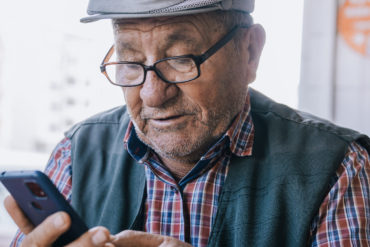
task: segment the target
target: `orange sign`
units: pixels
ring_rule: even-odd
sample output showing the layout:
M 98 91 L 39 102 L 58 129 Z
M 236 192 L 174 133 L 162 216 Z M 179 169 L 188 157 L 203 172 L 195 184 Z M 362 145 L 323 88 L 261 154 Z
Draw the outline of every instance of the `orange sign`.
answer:
M 339 32 L 342 36 L 348 45 L 361 54 L 370 56 L 370 0 L 345 0 L 343 4 L 340 6 L 338 14 L 338 28 Z

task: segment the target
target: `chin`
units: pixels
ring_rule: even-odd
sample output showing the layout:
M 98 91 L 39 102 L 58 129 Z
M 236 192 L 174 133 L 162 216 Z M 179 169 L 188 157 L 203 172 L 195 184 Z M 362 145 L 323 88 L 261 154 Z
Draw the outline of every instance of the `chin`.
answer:
M 165 154 L 166 156 L 177 157 L 175 156 L 181 157 L 186 156 L 190 154 L 196 149 L 198 145 L 191 139 L 187 136 L 179 135 L 174 135 L 170 134 L 162 133 L 159 138 L 153 138 L 149 139 L 151 140 L 149 144 L 148 145 L 152 147 L 155 151 L 161 154 Z
M 168 129 L 165 131 L 159 131 L 153 128 L 144 129 L 143 131 L 136 129 L 137 134 L 140 140 L 156 152 L 160 156 L 176 160 L 197 162 L 220 137 L 225 130 L 227 126 L 218 126 L 209 124 L 205 126 L 198 126 L 195 124 L 190 126 L 188 125 L 178 129 Z
M 200 160 L 201 156 L 205 154 L 210 147 L 219 138 L 203 133 L 203 135 L 191 136 L 187 132 L 182 135 L 162 135 L 161 138 L 155 138 L 151 139 L 150 143 L 145 143 L 152 148 L 155 152 L 161 156 L 172 159 L 181 161 L 190 162 L 197 162 Z M 166 136 L 168 138 L 163 138 Z

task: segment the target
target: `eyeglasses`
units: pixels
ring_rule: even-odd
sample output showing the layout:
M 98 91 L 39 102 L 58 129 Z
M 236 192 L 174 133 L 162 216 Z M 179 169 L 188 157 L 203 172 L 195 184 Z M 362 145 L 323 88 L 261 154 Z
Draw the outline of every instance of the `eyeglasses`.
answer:
M 144 83 L 146 79 L 147 71 L 153 70 L 160 79 L 167 83 L 185 83 L 194 80 L 199 77 L 201 73 L 200 69 L 200 65 L 215 53 L 232 39 L 239 28 L 249 28 L 250 26 L 237 25 L 233 28 L 222 38 L 204 53 L 198 56 L 192 55 L 186 55 L 163 58 L 157 61 L 152 65 L 148 66 L 138 62 L 121 61 L 113 62 L 108 62 L 112 56 L 114 51 L 114 45 L 109 49 L 100 66 L 100 70 L 112 84 L 123 87 L 133 87 L 138 86 Z

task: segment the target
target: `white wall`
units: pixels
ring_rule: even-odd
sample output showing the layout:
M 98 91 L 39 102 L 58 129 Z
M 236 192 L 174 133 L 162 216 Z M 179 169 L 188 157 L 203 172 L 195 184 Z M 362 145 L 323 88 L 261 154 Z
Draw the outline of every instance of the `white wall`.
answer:
M 111 86 L 100 73 L 99 66 L 101 60 L 112 43 L 112 33 L 109 20 L 86 25 L 79 22 L 79 18 L 85 15 L 86 1 L 77 1 L 69 0 L 54 2 L 45 0 L 33 1 L 22 0 L 20 1 L 7 1 L 1 4 L 0 15 L 0 35 L 3 41 L 3 51 L 1 56 L 4 63 L 1 76 L 3 101 L 1 106 L 0 117 L 3 124 L 0 130 L 0 146 L 16 149 L 40 151 L 50 153 L 52 148 L 63 136 L 63 131 L 69 128 L 71 124 L 81 120 L 94 113 L 124 103 L 120 88 Z M 75 83 L 71 84 L 71 77 Z
M 302 56 L 302 62 L 301 79 L 299 95 L 299 109 L 313 113 L 321 117 L 332 120 L 334 113 L 333 97 L 334 89 L 334 79 L 336 45 L 335 41 L 336 37 L 336 0 L 328 0 L 326 1 L 316 0 L 305 1 L 304 10 L 303 35 Z
M 370 135 L 370 0 L 354 0 L 348 1 L 341 0 L 338 9 L 338 23 L 344 23 L 338 25 L 336 65 L 335 76 L 336 74 L 334 120 L 339 124 L 350 127 Z
M 255 11 L 253 15 L 256 23 L 262 24 L 266 31 L 266 43 L 261 58 L 256 81 L 251 85 L 275 100 L 295 108 L 298 106 L 298 88 L 300 77 L 301 51 L 302 37 L 303 7 L 304 0 L 286 0 L 282 1 L 260 0 L 256 0 L 255 5 Z
M 329 0 L 325 1 L 317 0 L 305 1 L 302 64 L 299 105 L 301 109 L 331 120 L 340 125 L 355 129 L 369 135 L 370 131 L 370 12 L 370 4 L 368 0 Z M 358 22 L 351 22 L 359 17 L 352 17 L 351 11 L 338 12 L 343 6 L 352 3 L 361 15 Z M 362 53 L 349 44 L 355 41 L 365 42 L 369 50 Z M 339 28 L 344 19 L 345 30 Z M 349 36 L 344 32 L 349 31 Z M 364 29 L 358 30 L 360 26 Z M 348 36 L 349 40 L 344 39 Z

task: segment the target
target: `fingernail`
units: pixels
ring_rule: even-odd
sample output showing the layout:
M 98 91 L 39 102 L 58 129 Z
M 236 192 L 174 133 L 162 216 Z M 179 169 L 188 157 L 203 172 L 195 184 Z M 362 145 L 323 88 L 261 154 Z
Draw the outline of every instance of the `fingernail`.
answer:
M 58 228 L 63 226 L 65 222 L 63 217 L 60 215 L 59 215 L 54 219 L 54 223 L 55 227 L 59 227 Z
M 94 234 L 92 238 L 92 242 L 96 245 L 100 245 L 107 241 L 108 240 L 106 234 L 102 231 L 100 230 L 98 231 Z

